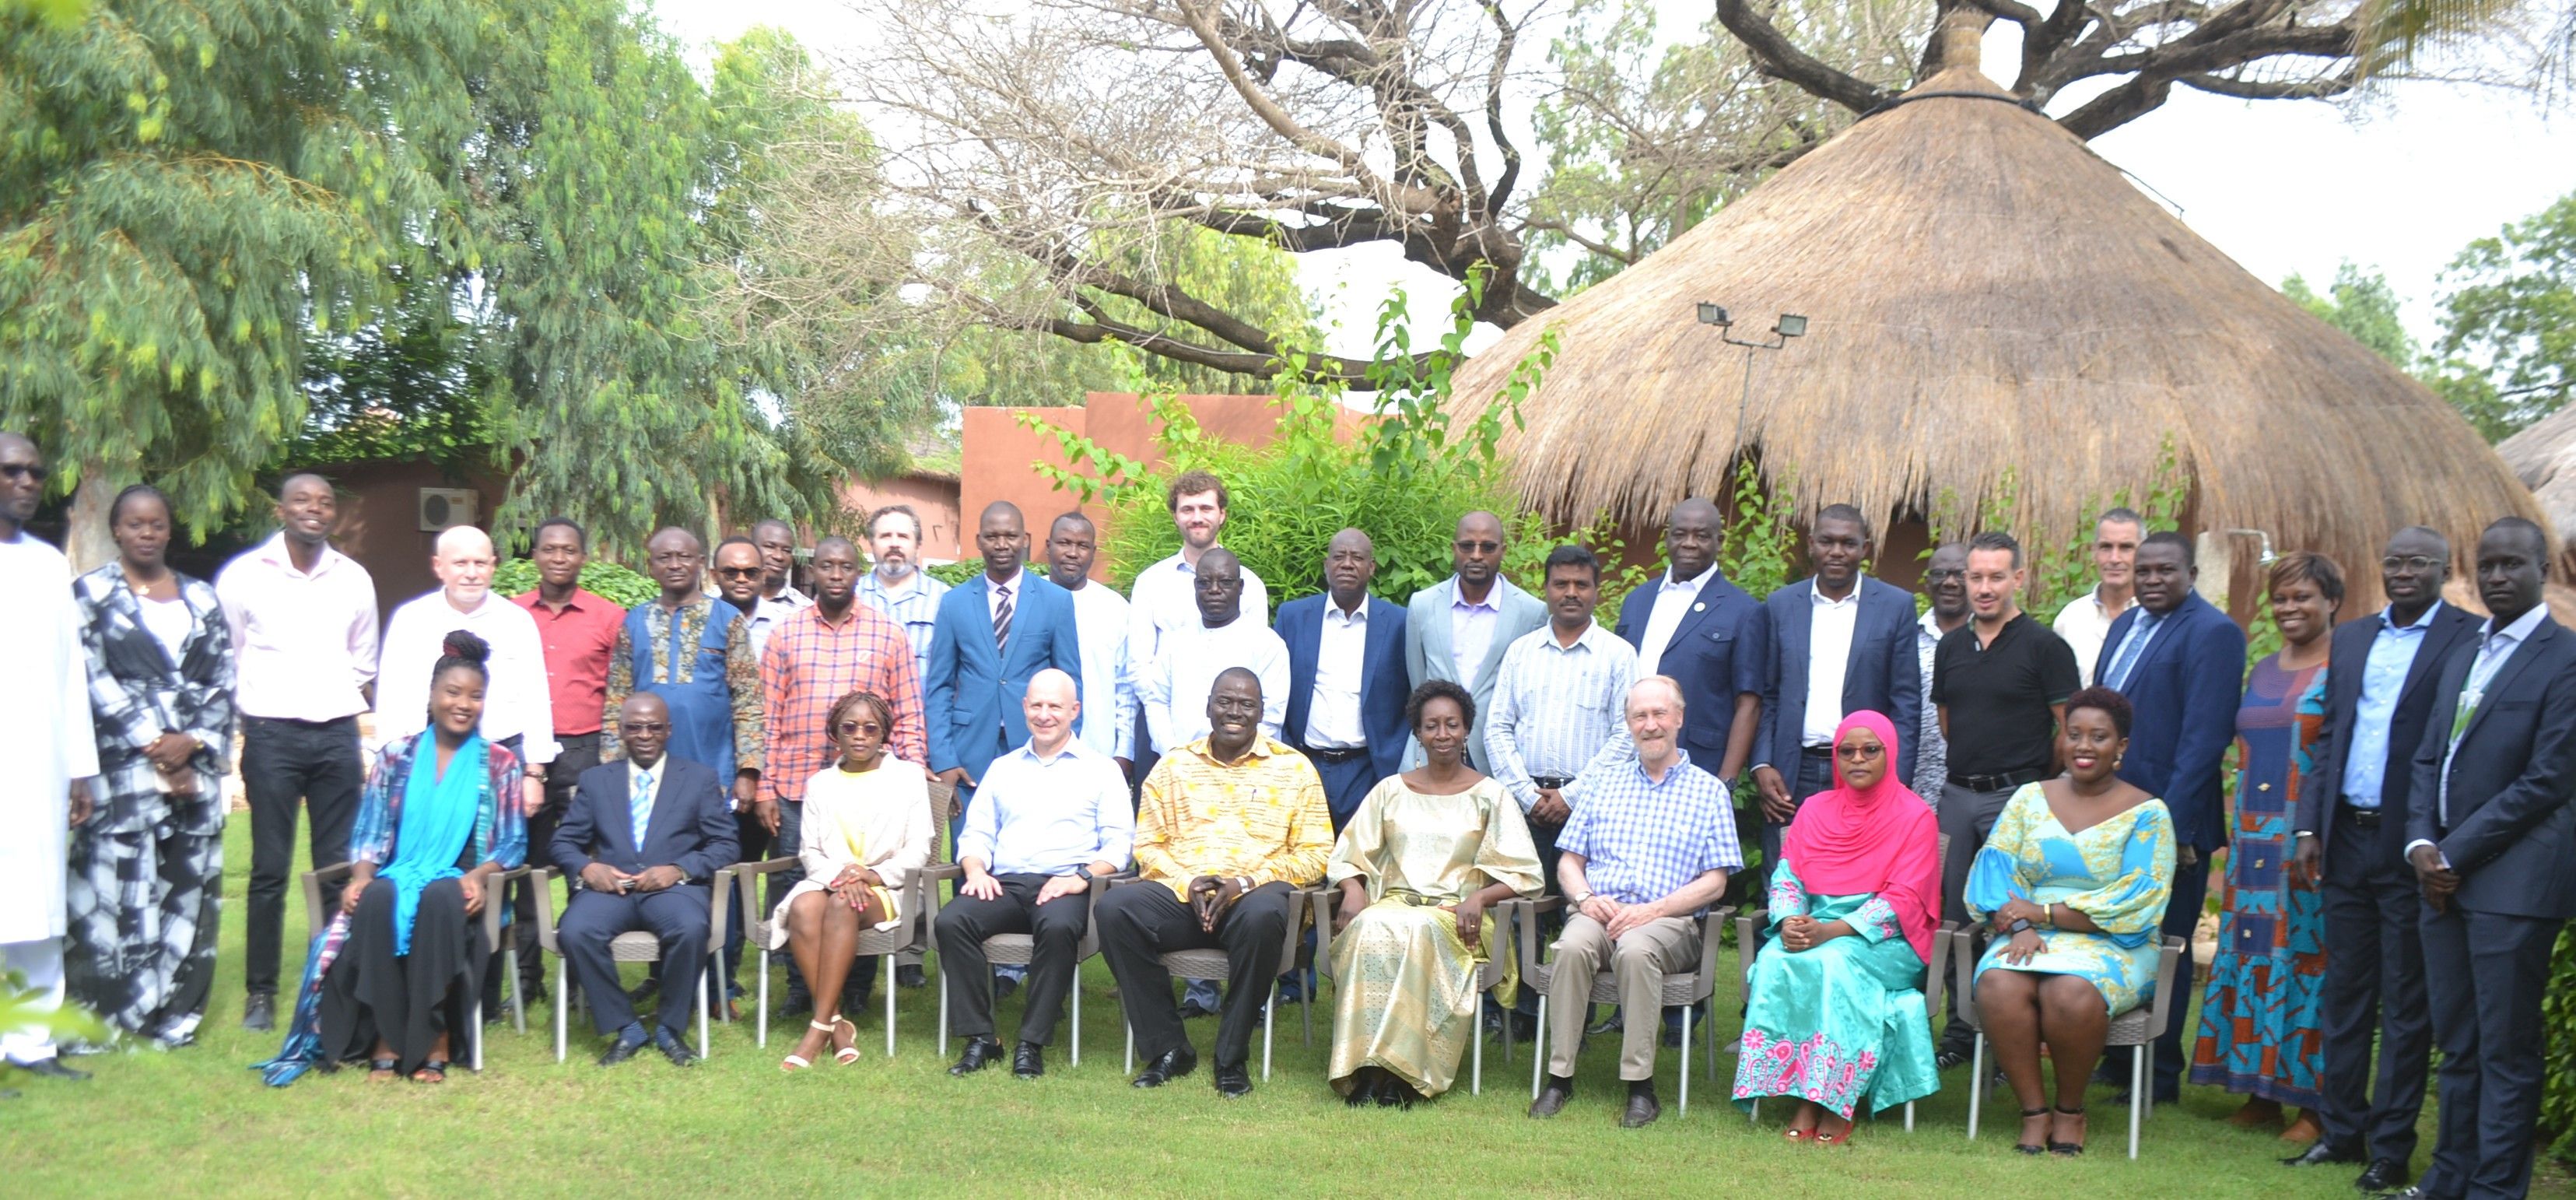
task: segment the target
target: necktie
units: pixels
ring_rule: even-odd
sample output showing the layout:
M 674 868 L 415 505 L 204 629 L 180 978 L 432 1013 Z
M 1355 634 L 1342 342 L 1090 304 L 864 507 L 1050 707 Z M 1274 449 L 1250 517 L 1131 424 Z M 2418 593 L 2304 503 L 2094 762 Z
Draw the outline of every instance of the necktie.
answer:
M 993 628 L 997 652 L 1005 650 L 1013 613 L 1011 589 L 1006 585 L 996 587 L 997 601 L 993 616 Z
M 645 845 L 646 833 L 653 807 L 655 781 L 652 770 L 638 770 L 630 799 L 630 811 L 633 839 L 636 850 L 640 853 Z
M 2124 689 L 2130 673 L 2157 625 L 2164 619 L 2161 615 L 2142 612 L 2135 627 L 2124 641 L 2114 661 L 2105 685 L 2116 691 Z

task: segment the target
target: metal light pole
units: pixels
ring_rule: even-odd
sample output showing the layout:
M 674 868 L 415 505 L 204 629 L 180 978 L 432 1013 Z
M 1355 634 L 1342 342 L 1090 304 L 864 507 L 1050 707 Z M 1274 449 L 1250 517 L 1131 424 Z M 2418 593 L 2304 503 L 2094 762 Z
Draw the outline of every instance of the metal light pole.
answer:
M 1723 342 L 1745 348 L 1743 376 L 1732 441 L 1739 452 L 1743 444 L 1742 431 L 1746 411 L 1749 404 L 1750 380 L 1756 350 L 1776 350 L 1784 347 L 1789 339 L 1804 336 L 1808 320 L 1804 315 L 1781 313 L 1770 332 L 1774 338 L 1766 341 L 1738 339 L 1731 335 L 1732 320 L 1726 308 L 1715 303 L 1703 301 L 1697 304 L 1698 321 L 1719 329 Z

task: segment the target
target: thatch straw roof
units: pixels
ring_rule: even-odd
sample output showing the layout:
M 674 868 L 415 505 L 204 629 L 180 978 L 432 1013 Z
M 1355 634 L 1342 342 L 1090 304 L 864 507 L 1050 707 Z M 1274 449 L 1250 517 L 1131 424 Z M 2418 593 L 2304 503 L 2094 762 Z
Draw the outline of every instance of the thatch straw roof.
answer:
M 2499 443 L 2495 449 L 2504 463 L 2534 494 L 2536 500 L 2561 535 L 2576 530 L 2576 407 L 2556 412 Z M 2576 551 L 2562 541 L 2562 550 Z
M 1552 519 L 1579 527 L 1604 515 L 1649 528 L 1681 497 L 1723 495 L 1739 448 L 1775 480 L 1787 469 L 1800 516 L 1845 500 L 1875 514 L 1926 513 L 1948 493 L 1970 514 L 2011 475 L 2024 535 L 2074 537 L 2104 498 L 2123 487 L 2144 492 L 2169 436 L 2193 485 L 2192 509 L 2201 530 L 2263 529 L 2277 548 L 2325 551 L 2366 586 L 2386 535 L 2410 522 L 2434 525 L 2465 550 L 2491 518 L 2542 513 L 2497 455 L 2435 394 L 2363 346 L 2312 317 L 2208 244 L 2069 133 L 2024 108 L 1972 67 L 1954 66 L 1806 156 L 1648 258 L 1511 332 L 1459 371 L 1458 411 L 1479 412 L 1547 329 L 1563 339 L 1558 359 L 1502 446 L 1517 490 Z M 1694 318 L 1701 299 L 1728 305 L 1746 338 L 1784 312 L 1808 316 L 1807 334 L 1778 351 L 1754 351 L 1751 397 L 1737 422 L 1744 353 Z

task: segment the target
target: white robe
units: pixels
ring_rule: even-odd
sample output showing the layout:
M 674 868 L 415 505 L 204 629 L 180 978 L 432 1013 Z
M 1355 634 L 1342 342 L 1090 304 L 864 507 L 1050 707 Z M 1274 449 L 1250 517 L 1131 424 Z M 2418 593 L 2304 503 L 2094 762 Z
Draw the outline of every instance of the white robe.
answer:
M 0 944 L 39 941 L 63 936 L 66 928 L 65 895 L 69 782 L 99 773 L 88 693 L 87 660 L 79 639 L 79 616 L 72 597 L 69 564 L 58 550 L 23 531 L 15 541 L 0 541 L 0 640 L 0 760 Z

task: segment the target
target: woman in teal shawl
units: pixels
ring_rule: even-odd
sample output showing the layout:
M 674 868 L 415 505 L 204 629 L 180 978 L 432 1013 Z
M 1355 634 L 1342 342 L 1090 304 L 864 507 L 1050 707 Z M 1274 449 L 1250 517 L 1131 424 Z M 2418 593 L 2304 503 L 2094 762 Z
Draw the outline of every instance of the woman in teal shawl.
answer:
M 464 1029 L 491 950 L 479 918 L 501 872 L 521 865 L 526 849 L 525 819 L 517 802 L 522 767 L 507 748 L 486 742 L 478 733 L 488 675 L 488 648 L 481 638 L 462 630 L 451 633 L 433 670 L 428 730 L 384 745 L 368 781 L 350 841 L 353 869 L 339 913 L 318 933 L 285 1045 L 276 1059 L 259 1065 L 271 1085 L 283 1086 L 311 1066 L 365 1060 L 372 1079 L 442 1083 L 454 1051 L 451 1032 Z

